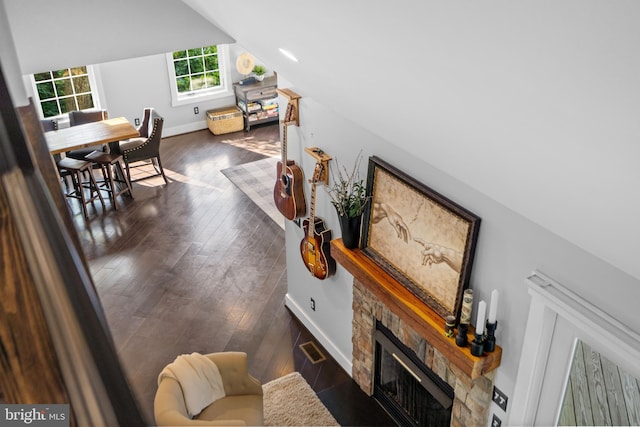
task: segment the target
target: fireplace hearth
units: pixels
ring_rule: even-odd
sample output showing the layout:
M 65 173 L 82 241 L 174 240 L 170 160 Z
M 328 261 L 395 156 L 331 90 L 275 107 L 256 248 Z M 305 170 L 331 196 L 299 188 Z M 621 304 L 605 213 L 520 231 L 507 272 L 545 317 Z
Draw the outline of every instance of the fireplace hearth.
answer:
M 401 343 L 390 331 L 377 320 L 374 334 L 375 346 L 375 359 L 374 388 L 373 396 L 394 419 L 399 425 L 408 426 L 422 426 L 445 427 L 450 425 L 454 392 L 453 388 L 443 381 L 428 368 L 412 351 Z

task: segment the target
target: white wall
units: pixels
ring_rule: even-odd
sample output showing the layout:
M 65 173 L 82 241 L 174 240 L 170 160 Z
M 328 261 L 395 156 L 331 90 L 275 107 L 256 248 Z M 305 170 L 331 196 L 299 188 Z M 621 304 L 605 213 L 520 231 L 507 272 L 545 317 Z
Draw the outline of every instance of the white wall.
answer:
M 376 155 L 475 213 L 482 218 L 471 284 L 476 296 L 475 307 L 481 298 L 489 302 L 491 290 L 497 289 L 501 292 L 497 336 L 498 343 L 503 349 L 503 359 L 497 375 L 496 385 L 509 396 L 513 395 L 529 304 L 529 297 L 524 279 L 536 268 L 557 280 L 635 330 L 640 332 L 640 319 L 636 314 L 636 303 L 640 284 L 637 280 L 499 204 L 423 161 L 372 134 L 301 93 L 300 109 L 301 125 L 299 129 L 289 127 L 288 156 L 300 163 L 307 177 L 313 174 L 314 160 L 303 151 L 303 147 L 318 146 L 341 163 L 350 166 L 362 148 L 364 159 L 360 176 L 366 178 L 366 157 Z M 286 229 L 288 279 L 288 305 L 303 321 L 339 362 L 350 372 L 351 355 L 352 277 L 340 266 L 336 275 L 323 281 L 311 277 L 301 261 L 299 245 L 304 233 L 294 223 L 287 221 Z M 316 213 L 325 219 L 335 238 L 340 236 L 337 216 L 323 187 L 318 187 Z M 503 421 L 508 418 L 495 404 L 493 410 Z M 316 300 L 316 312 L 310 309 L 309 298 Z M 307 198 L 310 192 L 307 184 Z
M 299 246 L 304 235 L 303 230 L 287 220 L 286 223 L 288 289 L 287 304 L 303 321 L 319 340 L 331 351 L 333 356 L 350 375 L 351 354 L 352 276 L 339 267 L 335 276 L 322 281 L 312 277 L 302 262 Z M 317 146 L 349 169 L 362 149 L 362 170 L 359 176 L 366 181 L 367 157 L 375 152 L 371 148 L 385 143 L 341 116 L 335 114 L 324 106 L 318 104 L 312 99 L 303 97 L 299 103 L 301 127 L 290 126 L 288 132 L 288 158 L 293 159 L 303 168 L 306 177 L 312 177 L 316 161 L 304 151 L 304 147 Z M 325 219 L 335 238 L 340 236 L 337 216 L 324 186 L 319 184 L 316 193 L 316 215 Z M 304 184 L 309 209 L 310 185 Z M 310 297 L 316 301 L 316 311 L 310 310 Z
M 280 0 L 276 8 L 269 2 L 244 3 L 231 0 L 183 0 L 291 79 L 303 95 L 310 96 L 377 135 L 483 193 L 640 280 L 640 238 L 640 198 L 632 196 L 640 179 L 639 157 L 640 111 L 640 50 L 636 47 L 640 36 L 640 2 L 629 0 L 602 1 L 598 0 L 451 2 L 429 0 L 300 2 L 295 0 Z M 281 30 L 267 36 L 258 29 L 266 22 L 282 23 Z M 300 61 L 294 64 L 279 53 L 278 46 L 295 53 Z
M 161 54 L 126 60 L 118 61 L 100 64 L 99 68 L 104 92 L 103 98 L 110 117 L 125 116 L 133 123 L 135 117 L 141 118 L 144 107 L 155 107 L 165 120 L 163 135 L 167 136 L 206 128 L 206 110 L 235 104 L 235 98 L 231 96 L 220 99 L 175 107 L 171 105 L 170 84 L 165 54 Z M 199 107 L 199 114 L 194 114 L 194 106 Z
M 14 81 L 10 86 L 15 104 L 27 104 L 26 96 L 34 97 L 28 74 L 71 66 L 94 65 L 98 76 L 101 106 L 108 109 L 110 117 L 124 116 L 133 122 L 134 118 L 141 117 L 144 107 L 154 107 L 165 119 L 164 136 L 206 128 L 206 110 L 235 104 L 235 99 L 232 95 L 221 99 L 176 107 L 171 107 L 171 97 L 165 53 L 181 49 L 220 43 L 233 43 L 233 39 L 179 0 L 140 0 L 133 2 L 114 0 L 106 2 L 90 3 L 80 0 L 63 0 L 52 3 L 46 0 L 35 0 L 28 2 L 2 0 L 1 31 L 7 34 L 0 39 L 3 66 L 7 77 Z M 240 78 L 235 69 L 235 59 L 240 46 L 231 44 L 232 82 Z M 74 21 L 73 25 L 58 25 L 64 21 Z M 194 106 L 199 106 L 199 115 L 194 114 Z M 21 73 L 23 89 L 18 82 Z
M 7 14 L 6 15 L 4 0 L 0 0 L 0 55 L 3 75 L 8 87 L 14 105 L 19 106 L 25 106 L 28 102 L 26 92 L 22 86 L 21 73 L 18 64 L 17 56 L 13 41 L 13 36 L 10 31 Z
M 198 102 L 175 107 L 172 104 L 168 68 L 165 53 L 111 62 L 94 65 L 101 107 L 107 109 L 110 117 L 124 116 L 133 124 L 136 117 L 142 119 L 143 108 L 154 107 L 165 119 L 163 135 L 165 137 L 207 128 L 206 115 L 207 110 L 236 105 L 232 90 L 230 95 L 218 99 Z M 231 80 L 235 82 L 242 78 L 235 69 L 235 58 L 246 49 L 235 43 L 229 47 L 229 58 L 231 70 Z M 29 97 L 34 97 L 33 89 L 28 76 L 22 76 L 22 82 Z M 194 114 L 195 106 L 199 107 L 199 114 Z M 260 63 L 258 58 L 255 63 Z

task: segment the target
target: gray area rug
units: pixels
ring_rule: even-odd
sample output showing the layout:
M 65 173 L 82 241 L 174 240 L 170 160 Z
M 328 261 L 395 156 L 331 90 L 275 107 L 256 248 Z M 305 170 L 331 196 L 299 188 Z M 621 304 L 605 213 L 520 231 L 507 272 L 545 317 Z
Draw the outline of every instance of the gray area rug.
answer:
M 304 378 L 298 372 L 294 372 L 263 385 L 264 397 L 264 420 L 266 426 L 339 426 L 339 424 L 322 403 Z
M 273 188 L 275 184 L 276 176 L 276 166 L 279 159 L 275 157 L 270 157 L 257 161 L 248 163 L 225 169 L 221 171 L 224 175 L 242 191 L 276 223 L 284 230 L 284 217 L 278 210 L 275 205 L 273 198 Z

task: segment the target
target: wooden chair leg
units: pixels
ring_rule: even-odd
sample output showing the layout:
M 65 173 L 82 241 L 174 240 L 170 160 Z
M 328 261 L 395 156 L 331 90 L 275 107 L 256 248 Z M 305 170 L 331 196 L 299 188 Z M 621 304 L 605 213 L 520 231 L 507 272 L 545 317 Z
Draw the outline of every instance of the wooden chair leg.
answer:
M 168 184 L 168 182 L 163 169 L 161 162 L 160 157 L 156 157 L 157 164 L 159 169 L 159 173 L 160 173 L 164 180 L 165 184 Z
M 130 183 L 132 182 L 131 177 L 130 171 L 130 167 L 128 162 L 125 162 L 126 174 L 127 181 Z
M 131 182 L 129 178 L 128 173 L 126 176 L 122 168 L 120 161 L 117 161 L 114 166 L 115 166 L 116 170 L 116 176 L 122 180 L 125 184 L 127 188 L 129 196 L 133 199 L 134 199 Z
M 85 197 L 84 190 L 82 183 L 83 182 L 82 175 L 82 171 L 76 171 L 70 175 L 75 176 L 74 183 L 75 191 L 81 204 L 81 208 L 85 219 L 88 220 L 89 218 L 87 206 L 87 202 Z
M 113 204 L 114 210 L 117 210 L 117 205 L 116 196 L 117 190 L 113 177 L 113 173 L 111 167 L 111 165 L 107 164 L 108 165 L 103 165 L 106 170 L 107 174 L 107 175 L 104 180 L 108 180 L 109 192 L 109 196 Z
M 88 190 L 89 188 L 89 199 L 86 203 L 91 202 L 92 204 L 96 197 L 97 196 L 101 204 L 104 212 L 106 208 L 105 203 L 94 175 L 93 175 L 92 167 L 87 170 L 89 175 Z M 94 192 L 96 193 L 94 196 Z

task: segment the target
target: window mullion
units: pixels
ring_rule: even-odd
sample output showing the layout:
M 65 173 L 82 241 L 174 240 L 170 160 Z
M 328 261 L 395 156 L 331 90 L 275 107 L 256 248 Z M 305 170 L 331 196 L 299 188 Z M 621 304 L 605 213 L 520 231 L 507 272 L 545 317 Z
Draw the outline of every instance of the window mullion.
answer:
M 56 103 L 57 107 L 58 115 L 62 114 L 62 107 L 60 102 L 60 98 L 58 93 L 58 89 L 56 84 L 55 79 L 53 76 L 53 72 L 51 72 L 51 83 L 53 87 L 55 97 L 54 99 Z
M 193 82 L 192 76 L 191 63 L 190 58 L 191 60 L 190 54 L 188 49 L 186 58 L 187 62 L 188 74 L 187 74 L 189 81 L 189 88 L 190 92 L 193 92 L 193 87 L 192 80 Z

